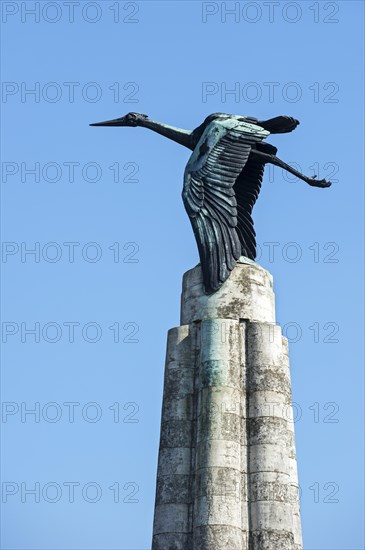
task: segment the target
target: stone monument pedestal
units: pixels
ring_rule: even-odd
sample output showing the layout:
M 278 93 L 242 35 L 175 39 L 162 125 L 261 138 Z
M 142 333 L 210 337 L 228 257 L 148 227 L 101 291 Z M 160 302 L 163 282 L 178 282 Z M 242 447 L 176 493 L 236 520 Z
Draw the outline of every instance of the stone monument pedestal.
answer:
M 152 550 L 301 550 L 302 546 L 288 348 L 287 340 L 282 336 L 280 326 L 275 324 L 275 308 L 272 276 L 257 264 L 242 257 L 220 290 L 209 296 L 205 296 L 200 265 L 184 274 L 181 304 L 181 325 L 168 332 Z

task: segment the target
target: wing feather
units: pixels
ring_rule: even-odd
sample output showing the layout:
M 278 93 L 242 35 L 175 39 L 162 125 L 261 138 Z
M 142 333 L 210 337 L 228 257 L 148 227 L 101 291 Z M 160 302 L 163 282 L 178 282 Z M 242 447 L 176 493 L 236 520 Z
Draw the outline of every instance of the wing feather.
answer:
M 208 294 L 216 291 L 228 277 L 236 262 L 243 253 L 252 255 L 255 247 L 255 236 L 251 215 L 252 206 L 258 195 L 257 186 L 254 181 L 256 168 L 252 166 L 248 172 L 248 185 L 246 190 L 242 176 L 248 163 L 252 145 L 263 138 L 259 135 L 255 136 L 231 128 L 222 130 L 213 122 L 206 129 L 195 148 L 186 168 L 184 180 L 183 199 L 186 210 L 190 218 L 198 246 L 202 269 L 205 289 Z M 240 185 L 236 185 L 240 179 Z
M 252 210 L 260 191 L 262 183 L 264 170 L 264 164 L 251 156 L 238 177 L 233 188 L 237 199 L 237 232 L 242 248 L 242 255 L 254 260 L 256 257 L 256 234 L 254 229 L 254 225 L 252 217 Z

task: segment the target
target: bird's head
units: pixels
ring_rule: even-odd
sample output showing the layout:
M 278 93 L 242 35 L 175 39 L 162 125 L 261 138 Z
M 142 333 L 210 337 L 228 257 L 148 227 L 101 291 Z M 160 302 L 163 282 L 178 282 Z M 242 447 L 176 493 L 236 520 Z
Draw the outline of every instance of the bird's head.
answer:
M 134 112 L 131 112 L 126 115 L 120 118 L 110 120 L 101 122 L 95 123 L 90 124 L 90 126 L 126 126 L 135 127 L 140 125 L 143 120 L 149 119 L 147 115 Z

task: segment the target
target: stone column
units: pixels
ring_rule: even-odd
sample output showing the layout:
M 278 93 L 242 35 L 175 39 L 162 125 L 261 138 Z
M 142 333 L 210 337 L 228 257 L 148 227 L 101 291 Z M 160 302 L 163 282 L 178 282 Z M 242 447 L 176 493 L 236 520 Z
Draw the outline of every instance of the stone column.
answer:
M 168 334 L 162 411 L 157 483 L 156 489 L 153 550 L 165 550 L 170 549 L 182 550 L 192 548 L 191 495 L 192 491 L 191 484 L 193 480 L 191 468 L 192 454 L 194 450 L 193 423 L 194 359 L 191 348 L 191 339 L 189 335 L 189 326 L 185 325 L 177 328 L 171 329 Z
M 283 352 L 283 340 L 279 326 L 270 324 L 256 323 L 248 323 L 247 330 L 247 396 L 249 406 L 247 422 L 249 473 L 248 483 L 249 487 L 250 517 L 250 550 L 294 549 L 294 521 L 292 475 L 291 471 L 294 445 L 294 436 L 291 409 L 291 391 L 289 365 Z
M 287 340 L 282 337 L 280 327 L 275 324 L 275 309 L 271 275 L 259 266 L 242 258 L 220 290 L 211 296 L 205 296 L 200 265 L 184 274 L 181 307 L 181 326 L 169 331 L 167 348 L 152 550 L 302 550 L 299 506 L 297 495 L 297 479 Z
M 206 319 L 201 322 L 200 337 L 200 353 L 198 358 L 196 388 L 194 397 L 197 403 L 196 429 L 196 453 L 193 473 L 195 480 L 195 490 L 193 496 L 193 548 L 204 550 L 217 549 L 248 550 L 248 515 L 246 495 L 246 476 L 247 472 L 246 453 L 241 451 L 241 445 L 245 443 L 245 397 L 243 389 L 243 369 L 242 346 L 239 322 L 231 319 Z

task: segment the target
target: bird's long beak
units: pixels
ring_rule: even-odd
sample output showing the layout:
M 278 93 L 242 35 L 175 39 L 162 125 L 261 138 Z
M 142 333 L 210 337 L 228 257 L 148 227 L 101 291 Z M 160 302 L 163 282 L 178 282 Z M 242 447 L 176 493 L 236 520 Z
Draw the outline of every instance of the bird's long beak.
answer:
M 95 123 L 90 124 L 90 126 L 127 126 L 128 124 L 126 117 L 122 117 L 120 118 L 114 119 L 112 120 Z

